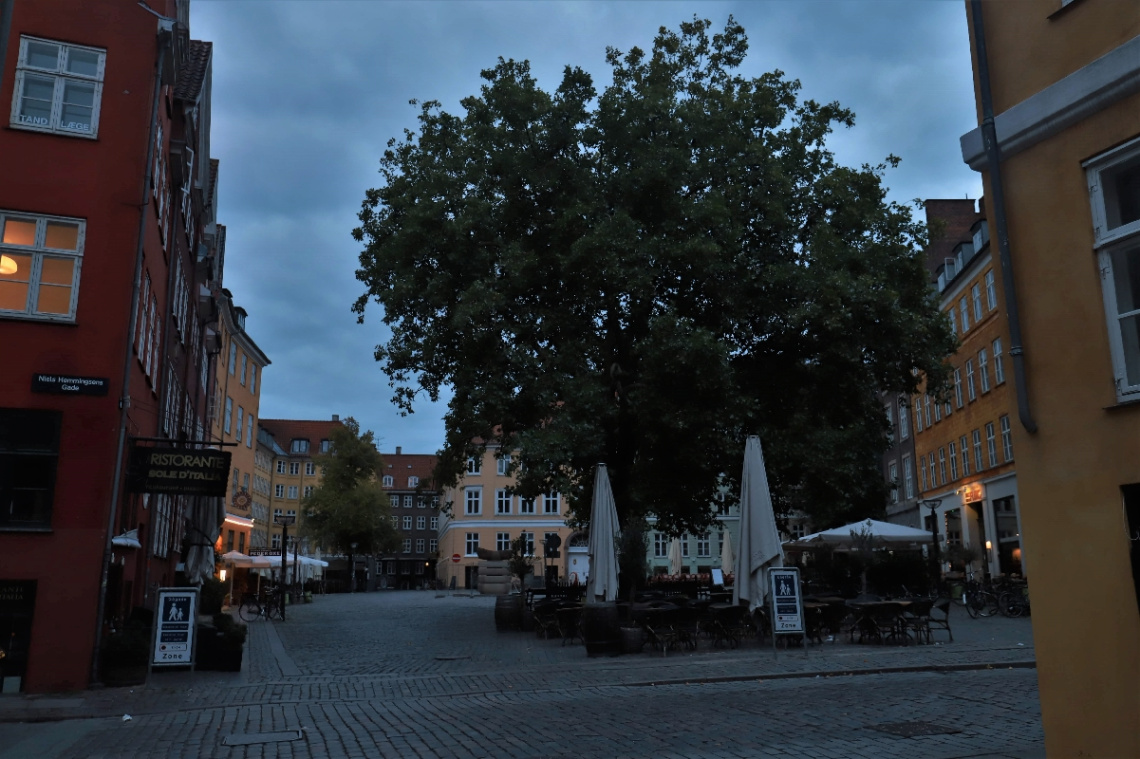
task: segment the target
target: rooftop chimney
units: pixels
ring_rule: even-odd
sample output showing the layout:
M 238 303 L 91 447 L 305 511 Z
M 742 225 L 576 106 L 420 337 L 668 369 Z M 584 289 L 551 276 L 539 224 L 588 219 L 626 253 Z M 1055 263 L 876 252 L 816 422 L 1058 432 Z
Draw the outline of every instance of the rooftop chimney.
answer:
M 397 456 L 402 454 L 402 448 L 401 446 L 397 446 L 395 450 Z
M 332 417 L 332 421 L 335 422 L 339 422 L 339 414 L 333 414 Z

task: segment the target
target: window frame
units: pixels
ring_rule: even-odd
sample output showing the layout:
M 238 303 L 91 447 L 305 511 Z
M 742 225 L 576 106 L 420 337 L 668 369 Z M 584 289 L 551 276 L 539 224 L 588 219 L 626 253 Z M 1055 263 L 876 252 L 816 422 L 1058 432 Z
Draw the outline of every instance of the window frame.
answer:
M 947 445 L 948 452 L 949 468 L 951 477 L 951 481 L 956 481 L 959 477 L 958 470 L 959 468 L 957 456 L 957 450 L 956 441 L 950 440 Z
M 975 375 L 973 363 L 973 359 L 967 359 L 965 364 L 966 368 L 966 375 L 967 395 L 969 402 L 974 402 L 977 398 L 977 392 L 975 380 Z
M 913 460 L 909 454 L 904 454 L 901 458 L 901 463 L 904 481 L 904 489 L 905 499 L 909 500 L 915 497 L 913 464 Z
M 1001 436 L 1003 451 L 1003 455 L 1006 463 L 1012 462 L 1014 458 L 1012 440 L 1012 430 L 1008 414 L 1004 415 L 999 418 L 999 427 Z
M 86 235 L 86 220 L 77 218 L 4 210 L 0 210 L 0 253 L 7 257 L 16 256 L 30 259 L 26 285 L 27 289 L 23 309 L 0 309 L 0 317 L 46 322 L 65 323 L 75 323 L 76 319 Z M 39 311 L 40 291 L 45 284 L 42 280 L 45 259 L 66 259 L 72 263 L 72 274 L 67 314 Z M 76 248 L 72 250 L 47 247 L 47 227 L 52 223 L 77 226 Z M 2 242 L 2 236 L 8 220 L 23 222 L 35 222 L 32 245 L 28 246 Z M 21 282 L 25 280 L 5 279 L 0 281 Z M 60 286 L 56 283 L 47 283 L 48 286 Z
M 975 323 L 980 323 L 984 315 L 980 287 L 980 283 L 975 283 L 971 286 L 970 293 L 973 306 L 973 314 Z
M 899 440 L 906 440 L 910 437 L 909 406 L 909 401 L 903 398 L 899 398 Z
M 988 360 L 987 349 L 984 347 L 978 351 L 978 368 L 980 379 L 981 394 L 989 393 L 991 387 L 988 370 Z
M 507 488 L 498 488 L 495 495 L 496 500 L 495 515 L 511 515 L 511 505 L 512 498 Z
M 106 65 L 107 49 L 69 43 L 28 35 L 21 35 L 13 90 L 9 124 L 10 128 L 56 135 L 97 140 Z M 34 77 L 53 80 L 50 112 L 47 125 L 22 122 L 20 118 L 20 104 L 23 99 L 23 85 L 28 74 Z M 68 81 L 92 85 L 94 91 L 92 97 L 91 129 L 87 130 L 63 127 L 60 123 L 62 117 L 64 90 Z M 54 71 L 29 66 L 27 60 L 29 42 L 58 46 L 57 67 Z M 72 50 L 95 54 L 97 58 L 95 76 L 67 72 L 64 62 Z
M 971 476 L 969 440 L 967 435 L 962 435 L 959 440 L 960 446 L 960 451 L 962 474 L 963 477 Z
M 898 480 L 898 465 L 896 461 L 890 461 L 888 464 L 888 478 L 891 503 L 898 503 L 900 499 L 900 490 Z
M 543 515 L 558 515 L 560 512 L 561 497 L 559 492 L 550 492 L 543 495 L 544 508 Z M 553 503 L 553 509 L 551 506 Z
M 985 273 L 984 278 L 986 293 L 986 299 L 988 310 L 996 310 L 997 306 L 997 300 L 995 276 L 992 268 Z
M 53 521 L 55 488 L 58 482 L 63 415 L 62 411 L 19 408 L 2 408 L 0 414 L 10 419 L 5 428 L 16 433 L 11 440 L 0 440 L 0 499 L 5 502 L 5 514 L 0 524 L 0 532 L 36 531 L 51 530 Z M 39 503 L 31 503 L 31 518 L 18 521 L 8 521 L 7 512 L 15 502 L 15 492 L 29 490 L 20 486 L 21 477 L 28 477 L 30 459 L 41 460 L 43 480 L 35 491 L 40 492 Z M 6 469 L 20 472 L 9 479 L 5 476 Z M 19 435 L 22 429 L 25 434 Z
M 496 470 L 497 475 L 502 476 L 507 476 L 509 473 L 509 469 L 511 461 L 511 457 L 510 454 L 505 454 L 497 459 Z
M 479 545 L 479 532 L 465 532 L 465 556 L 469 557 L 476 556 Z
M 464 514 L 468 516 L 477 516 L 482 515 L 482 486 L 468 486 L 464 488 Z
M 954 380 L 956 408 L 960 409 L 963 408 L 964 402 L 962 387 L 961 367 L 954 369 L 953 374 Z
M 985 470 L 982 446 L 982 438 L 980 429 L 976 428 L 971 431 L 974 454 L 975 471 L 980 473 Z

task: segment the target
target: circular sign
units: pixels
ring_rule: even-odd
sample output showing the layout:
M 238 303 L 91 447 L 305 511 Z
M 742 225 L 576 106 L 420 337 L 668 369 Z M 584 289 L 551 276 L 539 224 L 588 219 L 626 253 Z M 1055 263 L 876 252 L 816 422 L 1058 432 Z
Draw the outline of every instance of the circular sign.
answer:
M 454 563 L 459 563 L 461 559 L 461 555 L 457 553 L 453 553 L 451 557 L 451 561 Z

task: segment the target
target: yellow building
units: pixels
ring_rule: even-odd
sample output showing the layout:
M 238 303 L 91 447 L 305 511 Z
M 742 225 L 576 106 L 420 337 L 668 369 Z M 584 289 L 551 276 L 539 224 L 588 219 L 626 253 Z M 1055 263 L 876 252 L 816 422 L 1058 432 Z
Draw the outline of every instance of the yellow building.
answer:
M 273 457 L 269 481 L 269 517 L 268 532 L 270 548 L 281 549 L 283 529 L 275 520 L 279 517 L 294 517 L 293 525 L 287 530 L 291 541 L 298 533 L 298 529 L 305 519 L 300 509 L 300 501 L 320 485 L 321 469 L 314 460 L 315 456 L 330 451 L 332 429 L 340 424 L 339 415 L 333 415 L 331 421 L 262 419 L 261 426 L 268 436 L 263 442 L 264 455 Z
M 562 494 L 550 493 L 536 499 L 526 499 L 510 494 L 509 490 L 515 483 L 513 475 L 507 474 L 511 455 L 498 457 L 499 447 L 490 443 L 481 457 L 469 459 L 466 473 L 456 486 L 443 490 L 443 507 L 440 514 L 438 579 L 449 585 L 454 577 L 456 587 L 475 589 L 479 562 L 477 549 L 508 550 L 510 541 L 522 534 L 526 536 L 535 555 L 535 575 L 560 578 L 584 583 L 588 571 L 587 546 L 585 533 L 577 533 L 566 525 L 566 505 Z M 557 559 L 545 558 L 544 541 L 548 534 L 557 534 L 561 543 Z
M 949 396 L 937 400 L 926 392 L 913 398 L 912 415 L 920 504 L 935 507 L 931 513 L 922 508 L 926 530 L 932 529 L 930 519 L 936 519 L 943 560 L 954 555 L 954 547 L 969 549 L 978 557 L 965 568 L 995 574 L 1024 573 L 1018 514 L 1018 496 L 1011 426 L 1016 416 L 1016 401 L 1008 368 L 1009 336 L 1003 301 L 1001 270 L 994 251 L 985 214 L 973 211 L 973 201 L 932 200 L 926 203 L 928 225 L 944 229 L 940 238 L 932 243 L 928 255 L 934 265 L 940 304 L 961 344 L 957 353 L 949 358 L 952 373 Z
M 220 314 L 218 321 L 219 360 L 215 362 L 216 374 L 211 402 L 210 437 L 228 444 L 224 450 L 231 452 L 230 493 L 225 505 L 227 514 L 216 549 L 222 553 L 236 550 L 245 553 L 249 546 L 265 545 L 265 521 L 268 510 L 267 500 L 254 489 L 257 427 L 262 370 L 271 363 L 245 330 L 246 310 L 233 304 L 232 294 L 223 288 L 218 299 Z
M 1030 570 L 1040 697 L 1048 756 L 1140 757 L 1140 590 L 1140 398 L 1140 9 L 1135 2 L 1108 0 L 1046 0 L 983 3 L 971 0 L 967 5 L 980 127 L 962 137 L 963 160 L 983 173 L 997 257 L 1013 276 L 1005 281 L 1010 323 L 1010 367 L 1020 406 L 1013 424 L 1025 551 Z

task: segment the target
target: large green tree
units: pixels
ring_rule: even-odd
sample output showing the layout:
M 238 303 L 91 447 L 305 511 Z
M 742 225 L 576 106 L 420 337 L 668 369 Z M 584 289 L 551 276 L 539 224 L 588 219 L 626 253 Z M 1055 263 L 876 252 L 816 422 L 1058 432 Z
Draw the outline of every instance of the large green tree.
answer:
M 331 450 L 314 458 L 321 470 L 321 483 L 301 504 L 305 517 L 301 526 L 301 534 L 327 550 L 342 553 L 351 553 L 353 543 L 357 544 L 355 554 L 364 555 L 396 551 L 399 543 L 399 535 L 390 520 L 390 502 L 387 494 L 380 485 L 383 462 L 376 448 L 372 431 L 360 432 L 359 425 L 351 416 L 332 428 L 330 434 Z
M 746 434 L 761 434 L 777 509 L 803 508 L 822 525 L 881 510 L 885 493 L 877 458 L 884 445 L 885 419 L 877 391 L 913 391 L 918 370 L 939 387 L 954 340 L 933 299 L 920 251 L 926 232 L 905 207 L 886 201 L 882 166 L 840 166 L 824 144 L 834 125 L 853 126 L 854 114 L 840 106 L 798 99 L 799 84 L 777 71 L 750 78 L 739 73 L 748 46 L 744 29 L 731 19 L 719 34 L 701 19 L 660 31 L 650 52 L 607 50 L 614 80 L 599 96 L 587 72 L 569 66 L 554 93 L 539 88 L 526 62 L 499 59 L 478 95 L 462 100 L 463 115 L 448 114 L 434 101 L 420 105 L 418 131 L 390 141 L 381 161 L 382 186 L 367 191 L 354 237 L 365 244 L 357 276 L 368 287 L 353 307 L 362 320 L 369 300 L 380 302 L 391 336 L 375 353 L 395 389 L 395 402 L 409 413 L 418 394 L 452 390 L 438 477 L 453 482 L 480 440 L 499 439 L 505 450 L 521 451 L 519 492 L 567 491 L 577 517 L 586 517 L 593 465 L 607 462 L 621 521 L 655 513 L 659 530 L 700 530 L 709 520 L 708 505 L 721 484 L 737 493 Z

